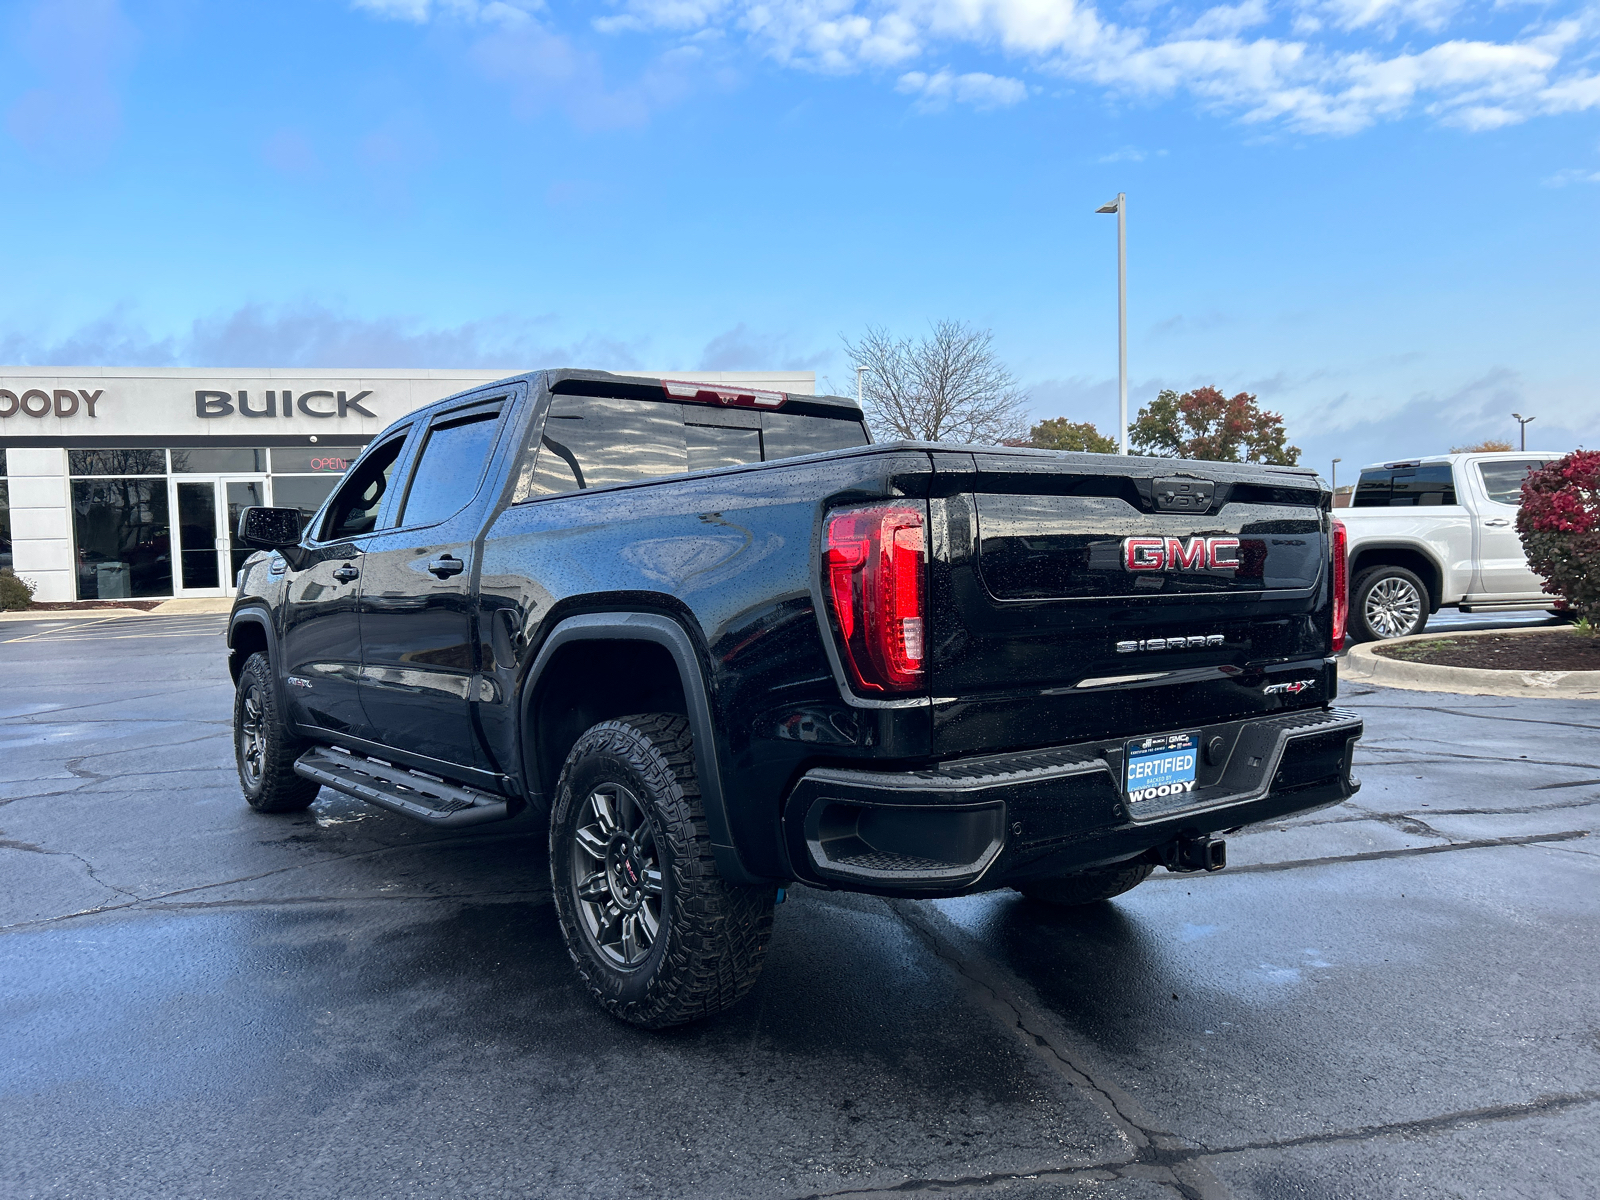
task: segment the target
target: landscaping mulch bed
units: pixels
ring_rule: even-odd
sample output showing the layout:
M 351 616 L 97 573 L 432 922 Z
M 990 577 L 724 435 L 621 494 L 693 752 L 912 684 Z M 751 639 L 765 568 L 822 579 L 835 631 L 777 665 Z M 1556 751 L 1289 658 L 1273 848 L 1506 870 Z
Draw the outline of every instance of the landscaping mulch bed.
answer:
M 1372 648 L 1376 654 L 1398 660 L 1457 667 L 1531 671 L 1600 671 L 1600 636 L 1585 636 L 1566 629 L 1546 632 L 1454 638 L 1447 636 L 1397 644 L 1379 643 Z

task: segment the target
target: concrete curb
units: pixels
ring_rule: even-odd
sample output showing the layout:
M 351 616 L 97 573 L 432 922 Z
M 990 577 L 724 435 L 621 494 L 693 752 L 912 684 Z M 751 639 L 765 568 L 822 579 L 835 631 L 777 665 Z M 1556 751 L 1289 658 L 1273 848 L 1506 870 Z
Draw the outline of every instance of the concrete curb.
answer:
M 1503 629 L 1453 633 L 1423 634 L 1354 646 L 1346 654 L 1339 673 L 1342 680 L 1365 682 L 1380 686 L 1422 691 L 1531 698 L 1572 699 L 1600 699 L 1600 671 L 1522 671 L 1456 667 L 1403 661 L 1378 655 L 1374 646 L 1447 638 L 1473 638 L 1489 636 L 1513 636 L 1551 632 L 1547 626 L 1534 629 Z
M 233 601 L 230 597 L 215 598 L 185 598 L 168 600 L 149 610 L 119 607 L 85 609 L 0 611 L 0 622 L 19 621 L 96 620 L 135 616 L 226 615 L 232 611 Z
M 96 609 L 40 610 L 0 611 L 0 622 L 25 621 L 88 620 L 151 615 L 143 609 L 109 607 Z
M 152 615 L 225 615 L 231 612 L 233 605 L 232 598 L 221 597 L 217 598 L 190 598 L 174 599 L 163 602 L 151 611 Z

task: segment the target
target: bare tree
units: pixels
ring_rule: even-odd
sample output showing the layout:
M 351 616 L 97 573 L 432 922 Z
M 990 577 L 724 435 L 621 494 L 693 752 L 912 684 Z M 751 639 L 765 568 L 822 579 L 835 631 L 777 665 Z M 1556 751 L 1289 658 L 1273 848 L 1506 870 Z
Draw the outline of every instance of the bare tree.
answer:
M 863 405 L 874 434 L 885 437 L 978 444 L 1000 444 L 1005 438 L 1026 437 L 1026 395 L 992 350 L 992 332 L 976 329 L 961 322 L 945 320 L 933 325 L 931 335 L 920 339 L 894 338 L 883 327 L 869 327 L 858 343 L 841 337 L 852 364 L 868 368 L 863 385 Z

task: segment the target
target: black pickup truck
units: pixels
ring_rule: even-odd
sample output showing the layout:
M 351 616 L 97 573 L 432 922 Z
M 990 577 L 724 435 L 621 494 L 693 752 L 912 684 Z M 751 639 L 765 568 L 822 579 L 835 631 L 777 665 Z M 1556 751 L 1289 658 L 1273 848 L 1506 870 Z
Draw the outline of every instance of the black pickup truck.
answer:
M 547 813 L 554 905 L 574 963 L 599 1002 L 622 1019 L 655 1028 L 714 1014 L 739 1000 L 759 974 L 780 890 L 795 883 L 901 897 L 941 897 L 1007 887 L 1057 905 L 1095 902 L 1131 889 L 1154 870 L 1216 870 L 1225 864 L 1220 832 L 1340 802 L 1359 788 L 1350 768 L 1361 720 L 1332 706 L 1346 608 L 1343 547 L 1327 489 L 1311 470 L 907 442 L 873 444 L 852 401 L 572 370 L 523 374 L 422 408 L 376 437 L 306 528 L 297 509 L 253 508 L 241 514 L 241 537 L 259 550 L 244 567 L 229 629 L 238 769 L 248 803 L 265 812 L 303 811 L 326 786 L 444 828 Z

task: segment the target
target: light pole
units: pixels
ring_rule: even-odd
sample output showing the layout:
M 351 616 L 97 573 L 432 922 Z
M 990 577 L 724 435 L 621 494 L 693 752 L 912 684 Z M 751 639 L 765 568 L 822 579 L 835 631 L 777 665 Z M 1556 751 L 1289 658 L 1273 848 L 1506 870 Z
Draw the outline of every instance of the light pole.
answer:
M 857 365 L 854 369 L 856 374 L 858 407 L 863 403 L 863 374 L 871 372 L 872 368 L 865 366 Z
M 1342 461 L 1342 457 L 1334 457 L 1331 461 L 1331 485 L 1333 493 L 1333 504 L 1337 508 L 1337 466 Z
M 1125 193 L 1119 193 L 1115 199 L 1094 211 L 1099 214 L 1115 213 L 1117 217 L 1118 245 L 1118 310 L 1119 332 L 1119 436 L 1120 454 L 1128 455 L 1127 349 L 1126 286 L 1126 204 Z
M 1520 449 L 1526 451 L 1526 424 L 1532 422 L 1537 417 L 1524 417 L 1520 414 L 1512 413 L 1513 418 L 1519 422 L 1520 442 Z

